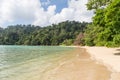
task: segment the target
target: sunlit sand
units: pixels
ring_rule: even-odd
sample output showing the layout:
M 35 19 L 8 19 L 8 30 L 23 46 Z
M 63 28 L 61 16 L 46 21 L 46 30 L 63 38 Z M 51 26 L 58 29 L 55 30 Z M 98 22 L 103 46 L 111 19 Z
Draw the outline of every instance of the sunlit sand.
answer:
M 92 60 L 91 59 L 90 55 L 84 50 L 86 49 L 82 49 L 78 48 L 78 49 L 70 53 L 72 54 L 68 55 L 68 56 L 72 55 L 71 59 L 66 60 L 61 63 L 55 68 L 45 72 L 42 80 L 109 80 L 110 78 L 111 73 L 105 66 L 101 64 L 97 64 L 96 61 Z
M 111 77 L 111 79 L 109 80 L 120 80 L 120 48 L 114 48 L 100 47 L 83 47 L 86 48 L 87 52 L 91 54 L 89 55 L 91 55 L 93 60 L 96 60 L 100 63 L 105 65 L 105 67 L 106 65 L 108 69 L 112 72 Z

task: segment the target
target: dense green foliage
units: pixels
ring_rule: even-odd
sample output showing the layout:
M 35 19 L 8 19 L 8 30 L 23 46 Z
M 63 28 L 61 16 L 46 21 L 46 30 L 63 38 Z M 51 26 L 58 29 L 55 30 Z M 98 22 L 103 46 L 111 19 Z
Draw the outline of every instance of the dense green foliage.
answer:
M 53 24 L 52 26 L 43 27 L 30 25 L 20 25 L 8 26 L 8 27 L 4 29 L 0 28 L 0 44 L 3 45 L 72 45 L 75 40 L 77 36 L 80 32 L 83 33 L 83 32 L 86 27 L 87 24 L 89 24 L 84 22 L 82 23 L 81 23 L 73 21 L 69 22 L 71 21 L 67 21 L 65 22 L 60 23 L 57 25 Z
M 93 45 L 100 46 L 116 47 L 120 46 L 120 0 L 111 0 L 111 1 L 109 0 L 109 2 L 106 2 L 104 6 L 106 7 L 97 7 L 96 9 L 93 7 L 91 7 L 95 5 L 88 6 L 88 9 L 95 9 L 95 16 L 93 18 L 93 23 L 87 27 L 86 31 L 85 32 L 85 38 L 84 36 L 85 43 L 86 45 L 95 46 Z M 93 2 L 97 4 L 98 3 L 102 1 L 107 1 L 105 0 L 95 0 L 97 2 Z M 88 4 L 92 3 L 91 2 L 91 1 L 95 1 L 93 0 L 89 0 Z
M 87 5 L 86 3 L 88 10 L 96 9 L 100 9 L 99 8 L 103 7 L 112 2 L 112 0 L 88 0 L 88 1 Z

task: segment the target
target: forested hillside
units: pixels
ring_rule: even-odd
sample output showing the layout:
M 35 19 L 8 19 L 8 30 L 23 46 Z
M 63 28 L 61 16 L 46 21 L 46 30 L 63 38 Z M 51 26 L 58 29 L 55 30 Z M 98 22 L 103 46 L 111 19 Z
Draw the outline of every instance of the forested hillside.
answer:
M 84 31 L 88 23 L 82 22 L 84 23 L 81 23 L 73 21 L 65 21 L 67 22 L 63 22 L 56 25 L 54 24 L 50 26 L 44 27 L 37 26 L 31 25 L 13 25 L 9 26 L 6 28 L 5 29 L 1 28 L 0 29 L 0 44 L 3 45 L 72 45 L 73 43 L 77 44 L 75 45 L 80 44 L 80 41 L 78 41 L 79 39 L 78 35 L 83 34 Z
M 92 24 L 88 26 L 86 30 L 85 31 L 84 35 L 85 45 L 94 46 L 101 46 L 116 47 L 120 46 L 120 0 L 88 0 L 87 6 L 88 10 L 93 10 L 95 15 L 94 15 Z

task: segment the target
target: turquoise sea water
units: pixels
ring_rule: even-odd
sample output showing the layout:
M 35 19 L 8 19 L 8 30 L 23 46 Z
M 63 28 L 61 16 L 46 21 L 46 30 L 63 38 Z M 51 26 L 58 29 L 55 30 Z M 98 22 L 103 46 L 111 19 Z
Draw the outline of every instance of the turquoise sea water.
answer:
M 59 61 L 62 61 L 59 59 L 64 59 L 64 55 L 65 56 L 69 55 L 69 52 L 74 50 L 76 48 L 68 47 L 51 46 L 0 46 L 0 80 L 42 80 L 45 70 L 46 71 L 52 70 L 51 69 L 56 67 L 58 65 Z

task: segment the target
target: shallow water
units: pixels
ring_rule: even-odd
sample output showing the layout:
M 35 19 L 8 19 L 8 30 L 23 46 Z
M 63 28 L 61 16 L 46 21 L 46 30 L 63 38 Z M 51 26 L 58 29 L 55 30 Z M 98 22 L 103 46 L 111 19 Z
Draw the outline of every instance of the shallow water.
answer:
M 112 80 L 110 79 L 111 77 L 111 71 L 108 70 L 107 67 L 106 67 L 102 64 L 97 62 L 97 61 L 91 59 L 91 56 L 87 53 L 85 49 L 83 49 L 79 48 L 71 52 L 68 53 L 72 53 L 68 56 L 72 56 L 66 60 L 63 60 L 65 61 L 59 63 L 59 65 L 52 69 L 48 71 L 44 72 L 44 76 L 39 80 Z M 35 80 L 34 78 L 33 80 Z
M 59 62 L 63 61 L 67 59 L 67 55 L 69 55 L 68 51 L 72 51 L 76 48 L 65 47 L 49 46 L 0 46 L 0 80 L 42 80 L 43 76 L 45 72 L 51 70 L 51 69 L 56 67 L 59 63 Z M 70 56 L 69 57 L 70 59 Z

